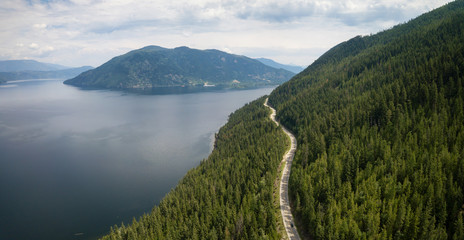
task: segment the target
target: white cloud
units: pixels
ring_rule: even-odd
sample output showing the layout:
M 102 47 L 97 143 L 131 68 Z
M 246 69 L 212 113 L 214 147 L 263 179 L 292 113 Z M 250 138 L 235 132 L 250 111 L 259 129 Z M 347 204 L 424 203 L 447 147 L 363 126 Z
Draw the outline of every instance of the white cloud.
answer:
M 229 48 L 225 47 L 221 49 L 223 50 L 221 51 L 231 54 L 233 53 Z
M 38 49 L 39 48 L 38 44 L 34 43 L 30 43 L 32 44 L 29 44 L 29 48 L 32 49 Z
M 34 24 L 33 27 L 39 29 L 45 29 L 47 26 L 47 24 L 43 23 L 39 24 Z
M 188 46 L 203 49 L 228 49 L 237 54 L 248 55 L 252 57 L 268 57 L 281 62 L 308 65 L 329 48 L 356 35 L 374 33 L 409 19 L 444 4 L 450 0 L 349 0 L 345 1 L 337 0 L 183 0 L 170 1 L 160 0 L 66 0 L 42 1 L 3 0 L 0 10 L 0 58 L 38 58 L 43 61 L 50 61 L 71 66 L 90 65 L 97 66 L 119 54 L 148 45 L 160 45 L 166 47 Z

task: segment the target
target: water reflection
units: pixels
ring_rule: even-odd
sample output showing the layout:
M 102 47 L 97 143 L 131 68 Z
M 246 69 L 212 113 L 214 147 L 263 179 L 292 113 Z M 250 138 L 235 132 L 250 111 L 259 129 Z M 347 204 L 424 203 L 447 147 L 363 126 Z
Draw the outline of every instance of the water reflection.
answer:
M 150 210 L 179 180 L 189 169 L 195 166 L 209 154 L 214 134 L 226 121 L 229 114 L 246 103 L 270 92 L 271 88 L 240 91 L 207 92 L 167 95 L 143 95 L 101 90 L 84 91 L 55 81 L 29 81 L 15 82 L 16 87 L 0 88 L 0 213 L 0 239 L 92 239 L 108 231 L 110 226 L 121 223 Z

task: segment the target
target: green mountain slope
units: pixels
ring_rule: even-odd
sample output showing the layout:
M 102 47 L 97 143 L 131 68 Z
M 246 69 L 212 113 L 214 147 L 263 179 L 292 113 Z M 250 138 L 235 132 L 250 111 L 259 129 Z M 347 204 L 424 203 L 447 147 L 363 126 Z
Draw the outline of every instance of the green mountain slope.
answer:
M 280 84 L 291 78 L 294 74 L 282 69 L 275 69 L 265 65 L 256 60 L 241 56 L 229 54 L 216 50 L 199 50 L 182 47 L 171 49 L 167 49 L 156 46 L 149 46 L 114 58 L 96 69 L 85 72 L 76 77 L 64 82 L 68 84 L 83 87 L 94 87 L 118 89 L 149 89 L 159 87 L 186 87 L 210 85 L 225 87 L 248 87 Z
M 464 1 L 459 0 L 391 29 L 372 36 L 357 37 L 334 47 L 301 73 L 274 91 L 269 100 L 277 110 L 277 115 L 281 122 L 295 133 L 298 139 L 298 147 L 289 184 L 294 213 L 298 217 L 297 226 L 315 239 L 464 239 L 464 86 Z
M 175 188 L 153 209 L 151 213 L 143 216 L 129 226 L 114 227 L 104 239 L 280 239 L 276 226 L 280 213 L 273 203 L 274 198 L 278 198 L 274 184 L 278 177 L 278 168 L 288 142 L 286 135 L 269 118 L 270 111 L 263 105 L 264 97 L 247 105 L 230 115 L 228 123 L 222 127 L 216 137 L 215 148 L 209 157 L 203 161 L 198 167 L 188 172 Z
M 297 227 L 314 239 L 464 239 L 464 94 L 463 90 L 464 48 L 464 0 L 452 3 L 400 26 L 369 37 L 358 37 L 334 47 L 301 73 L 275 90 L 270 97 L 271 104 L 277 109 L 280 121 L 295 133 L 298 139 L 298 148 L 291 172 L 290 190 Z M 128 226 L 115 227 L 104 239 L 274 239 L 280 237 L 275 229 L 277 220 L 273 206 L 272 184 L 277 175 L 276 169 L 287 143 L 282 132 L 269 121 L 262 98 L 232 114 L 227 124 L 219 131 L 214 152 L 196 168 L 190 171 L 153 211 Z

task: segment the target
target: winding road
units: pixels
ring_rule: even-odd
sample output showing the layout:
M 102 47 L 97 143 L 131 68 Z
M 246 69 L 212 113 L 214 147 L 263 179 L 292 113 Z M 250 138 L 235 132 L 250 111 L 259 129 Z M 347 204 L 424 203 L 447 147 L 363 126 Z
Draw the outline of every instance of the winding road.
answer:
M 291 167 L 297 146 L 296 137 L 281 124 L 283 131 L 287 134 L 291 141 L 291 146 L 290 148 L 283 157 L 284 167 L 280 183 L 280 205 L 281 213 L 284 224 L 288 238 L 292 240 L 300 240 L 300 237 L 294 224 L 294 222 L 290 207 L 289 199 L 288 194 L 288 185 Z M 276 114 L 275 109 L 268 105 L 268 99 L 266 99 L 264 105 L 269 108 L 272 112 L 270 116 L 271 120 L 275 122 L 279 127 L 279 123 L 275 120 Z

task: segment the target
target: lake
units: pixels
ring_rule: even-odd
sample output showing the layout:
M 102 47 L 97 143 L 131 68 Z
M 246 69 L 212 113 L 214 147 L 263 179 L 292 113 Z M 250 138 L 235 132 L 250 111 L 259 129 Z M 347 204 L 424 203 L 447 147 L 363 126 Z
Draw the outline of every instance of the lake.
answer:
M 147 95 L 106 90 L 84 90 L 62 84 L 62 80 L 35 80 L 31 81 L 14 81 L 0 87 L 0 239 L 95 239 L 109 231 L 110 226 L 128 223 L 144 213 L 148 212 L 172 189 L 188 170 L 196 166 L 211 153 L 215 132 L 226 123 L 228 115 L 248 102 L 271 92 L 273 88 L 264 88 L 248 90 L 202 92 L 183 94 L 169 94 Z

